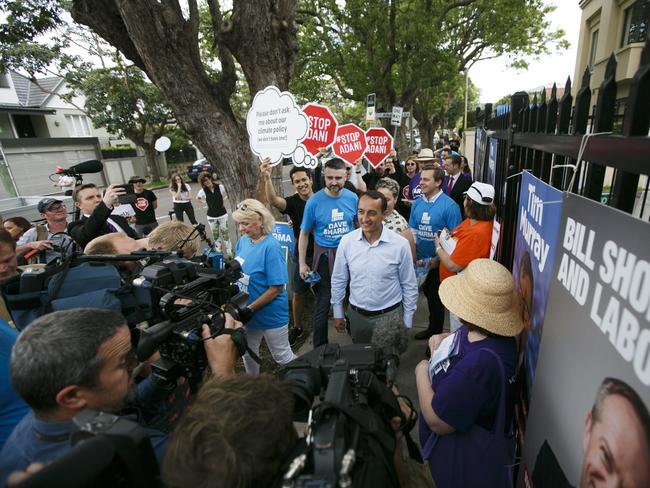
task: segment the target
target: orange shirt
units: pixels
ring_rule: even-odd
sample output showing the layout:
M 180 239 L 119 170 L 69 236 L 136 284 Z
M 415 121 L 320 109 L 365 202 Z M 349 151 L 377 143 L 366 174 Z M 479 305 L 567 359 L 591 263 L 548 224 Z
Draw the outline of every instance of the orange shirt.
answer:
M 493 225 L 493 221 L 478 221 L 473 225 L 468 217 L 458 226 L 452 231 L 452 235 L 457 241 L 456 246 L 451 256 L 451 260 L 458 265 L 464 268 L 474 259 L 489 257 Z M 441 263 L 440 266 L 440 280 L 441 282 L 448 277 L 457 274 L 450 271 Z

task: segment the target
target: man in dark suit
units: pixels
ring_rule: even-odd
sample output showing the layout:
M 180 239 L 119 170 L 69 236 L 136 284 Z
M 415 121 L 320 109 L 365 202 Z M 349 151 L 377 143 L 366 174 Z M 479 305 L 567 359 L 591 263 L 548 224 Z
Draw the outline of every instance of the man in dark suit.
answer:
M 452 154 L 443 159 L 443 167 L 447 174 L 443 182 L 442 188 L 443 192 L 451 198 L 459 205 L 462 217 L 465 218 L 463 201 L 464 199 L 464 194 L 470 187 L 472 183 L 471 179 L 465 176 L 461 171 L 462 163 L 462 158 L 457 154 Z
M 74 196 L 75 206 L 80 209 L 81 218 L 70 223 L 68 227 L 68 233 L 82 249 L 89 242 L 96 237 L 113 232 L 121 232 L 135 239 L 139 238 L 138 234 L 130 227 L 126 219 L 118 215 L 111 215 L 114 206 L 118 204 L 119 196 L 125 194 L 125 190 L 121 186 L 111 185 L 105 190 L 103 198 L 95 184 L 84 184 L 75 189 Z

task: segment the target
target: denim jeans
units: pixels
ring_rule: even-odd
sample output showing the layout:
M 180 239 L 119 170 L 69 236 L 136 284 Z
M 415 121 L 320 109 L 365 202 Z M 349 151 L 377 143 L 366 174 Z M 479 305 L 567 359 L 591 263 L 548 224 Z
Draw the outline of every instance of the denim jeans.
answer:
M 330 307 L 331 293 L 331 278 L 327 254 L 323 254 L 320 258 L 316 270 L 321 278 L 320 282 L 314 287 L 316 297 L 314 306 L 313 325 L 313 347 L 315 348 L 321 345 L 328 343 L 328 316 Z

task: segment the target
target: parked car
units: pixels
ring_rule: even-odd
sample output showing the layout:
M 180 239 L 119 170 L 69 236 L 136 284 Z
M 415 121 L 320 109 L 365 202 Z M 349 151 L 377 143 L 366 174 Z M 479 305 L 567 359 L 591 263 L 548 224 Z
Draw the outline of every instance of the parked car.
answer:
M 198 177 L 201 172 L 206 172 L 211 173 L 216 178 L 215 170 L 213 166 L 205 157 L 196 161 L 191 165 L 187 169 L 187 176 L 194 182 L 198 182 Z

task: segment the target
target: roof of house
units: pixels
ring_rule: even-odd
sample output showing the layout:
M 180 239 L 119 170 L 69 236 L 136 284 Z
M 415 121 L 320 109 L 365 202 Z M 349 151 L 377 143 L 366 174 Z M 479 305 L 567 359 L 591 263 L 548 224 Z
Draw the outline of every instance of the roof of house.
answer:
M 37 108 L 42 107 L 64 82 L 63 78 L 59 77 L 51 77 L 39 78 L 35 82 L 17 72 L 11 71 L 10 73 L 19 102 L 22 107 L 32 107 Z

